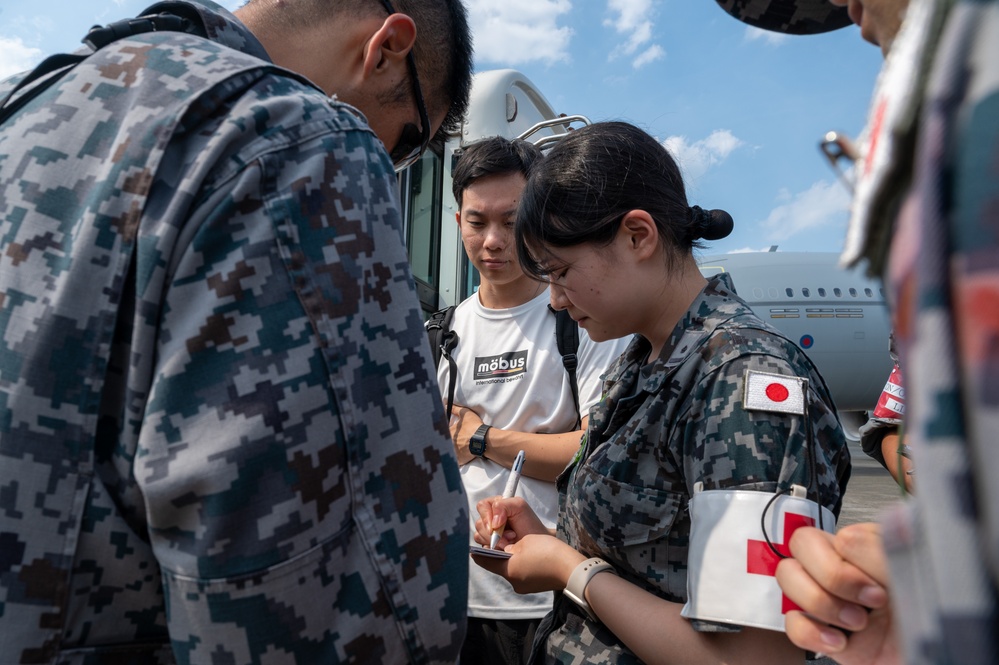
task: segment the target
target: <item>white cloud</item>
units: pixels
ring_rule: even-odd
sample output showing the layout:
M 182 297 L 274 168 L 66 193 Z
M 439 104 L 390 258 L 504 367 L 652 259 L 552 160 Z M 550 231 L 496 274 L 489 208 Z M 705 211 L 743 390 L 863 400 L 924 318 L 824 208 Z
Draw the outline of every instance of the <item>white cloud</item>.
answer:
M 660 45 L 655 44 L 633 60 L 632 65 L 635 69 L 638 69 L 645 65 L 665 57 L 665 50 Z
M 822 180 L 815 183 L 805 191 L 795 194 L 783 189 L 778 198 L 785 202 L 773 209 L 761 226 L 773 242 L 783 241 L 801 233 L 827 229 L 831 226 L 845 222 L 849 210 L 851 197 L 849 192 L 840 182 Z
M 474 40 L 476 64 L 480 65 L 484 62 L 513 65 L 539 61 L 547 64 L 570 61 L 569 46 L 573 32 L 570 28 L 558 24 L 559 19 L 573 8 L 570 0 L 469 0 L 466 4 Z
M 617 16 L 613 19 L 604 19 L 604 26 L 613 27 L 617 33 L 626 37 L 626 41 L 615 48 L 608 57 L 612 60 L 622 56 L 632 56 L 647 44 L 652 38 L 654 24 L 652 20 L 652 0 L 608 0 L 608 10 Z M 665 50 L 657 43 L 646 48 L 632 60 L 632 66 L 636 69 L 665 57 Z
M 41 61 L 43 54 L 40 49 L 28 46 L 21 39 L 16 37 L 12 38 L 0 36 L 0 79 L 3 79 L 32 67 Z
M 789 39 L 789 35 L 768 30 L 765 30 L 747 25 L 745 36 L 745 41 L 763 41 L 772 46 L 779 46 Z
M 701 177 L 712 167 L 724 161 L 735 150 L 744 145 L 743 141 L 734 136 L 730 130 L 715 130 L 707 138 L 693 142 L 689 142 L 686 136 L 671 136 L 662 142 L 665 146 L 677 160 L 684 175 L 686 181 L 691 182 Z

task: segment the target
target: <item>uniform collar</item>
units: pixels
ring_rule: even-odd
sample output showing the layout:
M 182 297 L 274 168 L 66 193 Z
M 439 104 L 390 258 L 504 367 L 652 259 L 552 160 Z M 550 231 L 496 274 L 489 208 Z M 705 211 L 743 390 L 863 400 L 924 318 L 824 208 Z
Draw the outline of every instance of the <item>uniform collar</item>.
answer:
M 229 11 L 210 0 L 172 0 L 165 2 L 159 2 L 147 8 L 140 15 L 152 14 L 165 12 L 183 15 L 193 11 L 200 16 L 205 26 L 208 38 L 215 42 L 271 63 L 272 61 L 261 43 L 245 25 Z
M 705 285 L 671 333 L 659 356 L 643 374 L 646 378 L 642 389 L 647 392 L 657 392 L 676 369 L 686 361 L 714 332 L 716 328 L 732 318 L 753 312 L 736 294 L 729 274 L 721 273 L 710 277 Z M 650 349 L 650 342 L 638 336 L 629 346 L 625 353 L 628 362 L 624 365 L 643 365 Z

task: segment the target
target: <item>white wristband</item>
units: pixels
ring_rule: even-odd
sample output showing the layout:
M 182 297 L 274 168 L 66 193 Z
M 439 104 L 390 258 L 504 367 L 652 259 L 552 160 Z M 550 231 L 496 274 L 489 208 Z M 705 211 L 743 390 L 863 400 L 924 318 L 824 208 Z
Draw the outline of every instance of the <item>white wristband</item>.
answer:
M 585 589 L 589 582 L 596 574 L 606 571 L 617 574 L 613 567 L 603 559 L 597 558 L 591 558 L 582 562 L 574 569 L 569 578 L 563 593 L 583 610 L 591 620 L 598 621 L 597 617 L 593 614 L 585 598 Z

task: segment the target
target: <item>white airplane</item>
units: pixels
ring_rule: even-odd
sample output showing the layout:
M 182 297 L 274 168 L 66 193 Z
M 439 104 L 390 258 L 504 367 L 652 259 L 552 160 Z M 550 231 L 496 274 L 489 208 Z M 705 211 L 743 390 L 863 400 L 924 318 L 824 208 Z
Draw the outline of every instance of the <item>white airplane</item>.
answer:
M 866 419 L 866 411 L 874 409 L 892 367 L 888 349 L 888 314 L 880 285 L 864 277 L 861 272 L 840 270 L 835 253 L 792 253 L 773 251 L 705 257 L 701 262 L 702 273 L 729 272 L 739 295 L 748 302 L 762 319 L 776 326 L 809 355 L 827 382 L 849 437 L 856 438 L 856 430 Z M 475 75 L 468 113 L 459 133 L 449 138 L 441 155 L 430 151 L 400 176 L 400 187 L 411 263 L 424 310 L 428 313 L 462 300 L 476 289 L 478 277 L 464 255 L 454 218 L 457 207 L 451 192 L 451 172 L 462 147 L 487 136 L 523 137 L 543 147 L 555 142 L 575 125 L 590 123 L 585 116 L 557 114 L 540 91 L 522 74 L 514 70 L 491 70 Z

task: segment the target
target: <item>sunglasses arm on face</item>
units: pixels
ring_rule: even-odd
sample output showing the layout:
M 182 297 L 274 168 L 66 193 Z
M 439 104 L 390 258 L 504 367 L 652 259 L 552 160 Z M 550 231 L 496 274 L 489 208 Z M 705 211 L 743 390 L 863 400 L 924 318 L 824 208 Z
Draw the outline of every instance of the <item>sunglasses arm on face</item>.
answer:
M 400 172 L 417 161 L 426 150 L 431 140 L 430 124 L 413 54 L 411 48 L 406 57 L 409 71 L 413 86 L 413 93 L 420 118 L 420 129 L 411 123 L 404 124 L 398 143 L 391 149 L 390 154 L 396 172 Z M 390 16 L 397 13 L 388 0 L 380 0 Z

